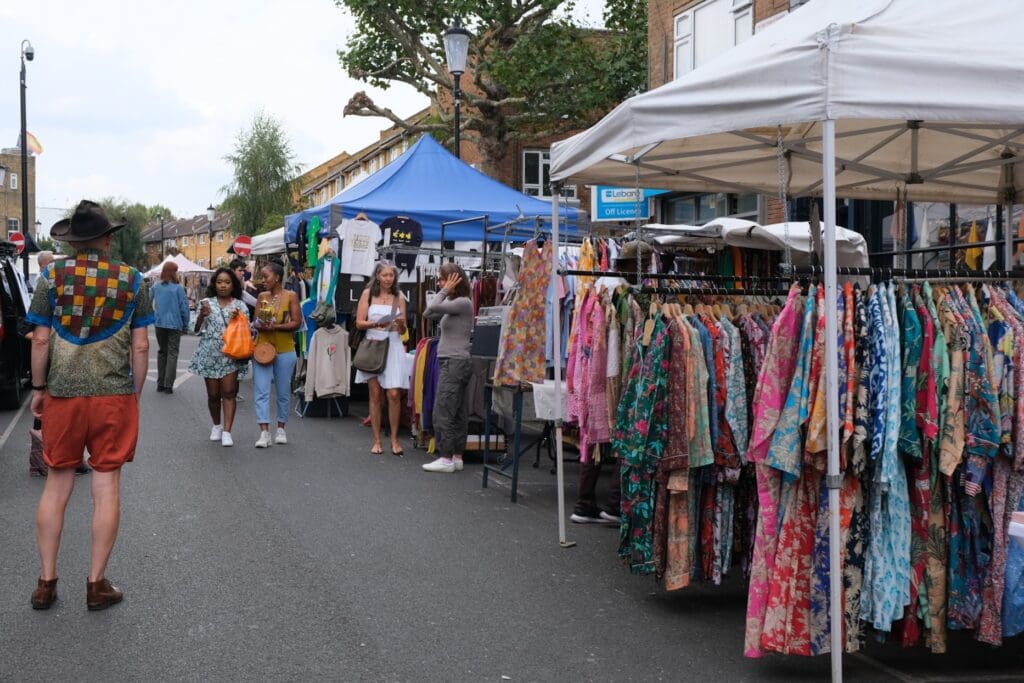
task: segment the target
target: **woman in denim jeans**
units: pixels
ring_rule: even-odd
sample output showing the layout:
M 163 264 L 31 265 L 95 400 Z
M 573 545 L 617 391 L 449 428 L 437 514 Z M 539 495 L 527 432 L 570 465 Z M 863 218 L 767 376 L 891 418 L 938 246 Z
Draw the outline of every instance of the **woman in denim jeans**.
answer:
M 292 377 L 296 362 L 294 333 L 300 327 L 302 319 L 300 304 L 296 294 L 283 288 L 284 270 L 281 265 L 272 262 L 263 267 L 261 272 L 266 290 L 259 295 L 255 326 L 258 331 L 257 344 L 265 342 L 273 345 L 277 352 L 273 361 L 265 365 L 254 362 L 254 407 L 261 434 L 255 445 L 258 449 L 270 447 L 272 441 L 269 430 L 270 418 L 270 385 L 274 382 L 277 407 L 277 429 L 272 443 L 287 444 L 285 428 L 290 410 Z

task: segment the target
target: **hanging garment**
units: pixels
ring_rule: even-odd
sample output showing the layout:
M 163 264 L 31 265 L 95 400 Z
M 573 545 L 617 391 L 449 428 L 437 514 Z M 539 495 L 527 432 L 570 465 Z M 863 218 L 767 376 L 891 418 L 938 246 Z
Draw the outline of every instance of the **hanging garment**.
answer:
M 613 449 L 621 460 L 622 494 L 622 523 L 620 529 L 620 556 L 625 559 L 633 573 L 645 574 L 654 572 L 653 551 L 653 531 L 655 474 L 662 455 L 668 430 L 668 417 L 665 403 L 668 371 L 668 354 L 669 336 L 666 325 L 659 317 L 655 322 L 649 345 L 645 347 L 640 338 L 634 347 L 635 360 L 632 366 L 622 401 L 619 406 L 615 435 L 612 441 Z
M 494 375 L 494 383 L 498 385 L 514 386 L 524 382 L 543 382 L 545 374 L 544 343 L 545 336 L 537 333 L 544 326 L 544 298 L 550 278 L 550 261 L 552 244 L 549 240 L 541 250 L 534 239 L 525 245 L 518 281 L 518 292 L 509 312 L 501 340 Z
M 304 390 L 305 401 L 310 402 L 314 397 L 323 398 L 331 398 L 339 396 L 348 396 L 350 392 L 351 352 L 348 341 L 348 334 L 343 327 L 335 325 L 331 327 L 318 329 L 313 333 L 310 343 Z
M 391 246 L 409 246 L 416 247 L 422 245 L 423 235 L 422 225 L 417 221 L 411 218 L 403 216 L 394 216 L 383 220 L 379 227 L 384 236 L 385 243 Z M 399 270 L 412 274 L 415 268 L 417 256 L 415 253 L 407 254 L 394 255 L 394 261 Z
M 336 231 L 342 240 L 341 255 L 341 273 L 366 277 L 371 276 L 377 259 L 377 246 L 382 239 L 381 229 L 377 224 L 367 219 L 358 218 L 344 220 Z
M 764 463 L 784 405 L 796 368 L 797 349 L 800 344 L 801 321 L 804 316 L 804 303 L 800 296 L 800 287 L 792 287 L 786 304 L 773 325 L 755 396 L 754 423 L 748 457 L 756 466 L 759 513 L 749 581 L 744 652 L 747 657 L 758 657 L 764 654 L 761 643 L 771 581 L 773 577 L 778 536 L 781 475 L 777 470 Z

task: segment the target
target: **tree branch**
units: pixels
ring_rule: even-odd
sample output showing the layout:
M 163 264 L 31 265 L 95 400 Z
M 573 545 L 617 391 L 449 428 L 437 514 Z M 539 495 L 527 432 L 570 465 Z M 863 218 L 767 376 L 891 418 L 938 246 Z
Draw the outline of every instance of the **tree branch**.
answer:
M 360 91 L 351 98 L 343 110 L 343 116 L 382 117 L 389 120 L 398 127 L 412 133 L 434 130 L 444 130 L 448 128 L 440 124 L 411 124 L 388 108 L 377 106 L 365 92 Z

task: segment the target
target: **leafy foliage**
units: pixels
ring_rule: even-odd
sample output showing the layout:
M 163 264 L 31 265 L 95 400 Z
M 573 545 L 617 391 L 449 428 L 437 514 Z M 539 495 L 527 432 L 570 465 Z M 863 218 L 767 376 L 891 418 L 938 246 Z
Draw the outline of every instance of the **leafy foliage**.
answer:
M 104 208 L 111 221 L 124 220 L 128 223 L 121 229 L 114 233 L 111 255 L 113 259 L 122 261 L 137 268 L 143 268 L 145 264 L 145 250 L 142 237 L 142 229 L 157 211 L 170 211 L 158 205 L 150 207 L 140 203 L 131 203 L 125 200 L 108 197 L 97 202 Z M 50 242 L 53 246 L 51 250 L 67 255 L 73 255 L 77 252 L 72 242 Z M 70 216 L 72 209 L 66 214 Z
M 234 152 L 224 158 L 234 166 L 233 182 L 223 190 L 228 194 L 221 208 L 232 211 L 236 219 L 233 227 L 240 233 L 252 235 L 265 230 L 268 219 L 272 216 L 282 216 L 294 210 L 292 184 L 300 169 L 294 162 L 295 157 L 283 128 L 279 121 L 260 111 L 254 117 L 250 128 L 239 133 Z
M 462 137 L 476 143 L 491 171 L 501 161 L 511 141 L 545 138 L 589 126 L 619 102 L 642 89 L 646 80 L 646 3 L 642 0 L 607 0 L 605 11 L 606 32 L 578 27 L 568 17 L 575 3 L 570 0 L 401 0 L 384 3 L 373 0 L 335 0 L 352 13 L 357 27 L 339 56 L 342 67 L 354 78 L 384 89 L 394 82 L 408 83 L 430 99 L 440 117 L 411 126 L 388 108 L 376 105 L 363 93 L 358 93 L 346 107 L 345 114 L 385 117 L 412 132 L 429 132 L 443 140 L 452 134 L 451 103 L 455 80 L 448 72 L 441 34 L 457 15 L 471 32 L 468 73 L 463 76 Z

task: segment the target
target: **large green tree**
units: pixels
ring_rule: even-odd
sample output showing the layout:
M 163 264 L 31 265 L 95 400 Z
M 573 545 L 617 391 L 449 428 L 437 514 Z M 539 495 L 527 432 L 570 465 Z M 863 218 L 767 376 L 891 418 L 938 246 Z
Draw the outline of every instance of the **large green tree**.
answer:
M 250 235 L 257 234 L 280 226 L 281 217 L 293 211 L 293 182 L 300 172 L 288 139 L 280 122 L 262 111 L 255 115 L 249 128 L 239 133 L 234 152 L 224 158 L 233 165 L 233 182 L 223 189 L 227 194 L 221 208 L 233 212 L 235 231 Z
M 363 92 L 357 93 L 346 106 L 345 115 L 382 116 L 411 132 L 427 132 L 446 140 L 453 129 L 450 104 L 454 90 L 454 79 L 448 71 L 441 36 L 454 17 L 458 16 L 472 33 L 469 56 L 470 71 L 463 78 L 462 130 L 464 139 L 472 140 L 481 152 L 485 171 L 494 175 L 511 142 L 564 134 L 590 125 L 624 99 L 645 88 L 647 63 L 646 2 L 642 0 L 607 0 L 603 17 L 607 30 L 597 31 L 580 27 L 570 19 L 573 0 L 399 0 L 388 2 L 373 0 L 335 0 L 338 5 L 349 10 L 356 21 L 356 30 L 339 54 L 341 64 L 352 77 L 383 89 L 396 82 L 409 84 L 432 101 L 438 116 L 411 127 L 389 108 L 379 105 Z
M 167 209 L 158 205 L 150 207 L 140 203 L 132 203 L 125 200 L 108 197 L 98 201 L 112 221 L 124 220 L 127 224 L 115 233 L 111 253 L 113 259 L 122 261 L 137 268 L 143 268 L 145 264 L 145 249 L 142 237 L 142 231 L 144 227 L 158 211 L 165 211 L 170 214 Z M 58 242 L 53 242 L 55 250 L 67 255 L 75 255 L 74 243 Z M 73 209 L 67 212 L 67 216 L 71 215 Z

